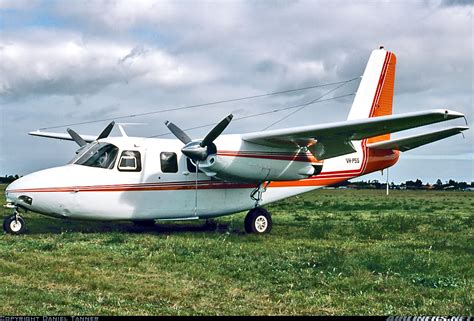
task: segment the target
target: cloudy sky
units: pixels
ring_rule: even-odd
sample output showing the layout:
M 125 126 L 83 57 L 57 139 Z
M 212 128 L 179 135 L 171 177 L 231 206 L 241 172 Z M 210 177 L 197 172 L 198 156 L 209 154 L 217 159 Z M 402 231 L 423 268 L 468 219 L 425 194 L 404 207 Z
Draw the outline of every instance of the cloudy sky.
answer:
M 397 54 L 394 113 L 447 108 L 465 113 L 471 126 L 474 119 L 473 92 L 473 5 L 468 0 L 398 1 L 189 1 L 134 1 L 126 0 L 82 1 L 0 0 L 0 174 L 24 174 L 65 163 L 74 156 L 75 143 L 28 136 L 27 132 L 37 129 L 129 115 L 347 80 L 361 75 L 371 51 L 382 45 Z M 144 125 L 129 127 L 129 134 L 148 136 L 166 134 L 165 120 L 171 120 L 185 128 L 216 122 L 230 113 L 240 117 L 304 103 L 325 94 L 335 86 L 331 86 L 274 96 L 119 120 L 125 122 L 138 122 Z M 431 183 L 440 178 L 474 181 L 474 133 L 469 129 L 463 138 L 459 135 L 403 154 L 399 162 L 391 171 L 392 181 L 420 178 Z M 353 95 L 311 105 L 276 125 L 271 129 L 344 120 L 350 108 Z M 225 133 L 237 133 L 261 130 L 285 115 L 288 111 L 233 122 Z M 83 134 L 98 134 L 108 121 L 70 126 Z M 354 93 L 359 82 L 353 81 L 324 97 L 329 98 Z M 209 127 L 188 132 L 195 138 L 205 135 Z M 434 128 L 465 124 L 460 119 Z M 426 128 L 396 135 L 398 137 L 427 130 Z M 66 126 L 47 130 L 65 132 Z M 379 173 L 364 178 L 383 179 Z

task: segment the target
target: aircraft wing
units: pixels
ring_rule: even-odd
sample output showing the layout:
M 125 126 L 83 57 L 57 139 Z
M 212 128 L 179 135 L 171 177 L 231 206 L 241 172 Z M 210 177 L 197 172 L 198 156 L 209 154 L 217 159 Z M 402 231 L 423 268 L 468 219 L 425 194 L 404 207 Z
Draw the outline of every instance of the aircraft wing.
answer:
M 461 126 L 457 126 L 424 134 L 416 135 L 411 136 L 387 141 L 378 142 L 367 145 L 367 147 L 374 149 L 379 149 L 398 150 L 404 152 L 421 146 L 435 141 L 455 135 L 460 133 L 465 130 L 469 129 L 469 127 Z
M 291 145 L 300 146 L 309 146 L 310 151 L 314 154 L 317 159 L 322 160 L 355 152 L 355 148 L 352 144 L 351 140 L 360 140 L 381 135 L 418 127 L 430 124 L 463 117 L 465 116 L 461 113 L 445 109 L 432 110 L 369 118 L 349 120 L 345 121 L 326 124 L 297 127 L 284 129 L 250 133 L 241 135 L 241 138 L 246 141 L 262 145 L 273 146 Z M 317 140 L 318 144 L 314 144 Z
M 71 136 L 67 133 L 58 133 L 50 132 L 35 131 L 27 133 L 30 134 L 28 135 L 43 137 L 56 139 L 73 141 L 71 140 L 73 140 Z M 81 135 L 82 138 L 88 143 L 95 141 L 97 138 L 96 136 L 88 135 Z

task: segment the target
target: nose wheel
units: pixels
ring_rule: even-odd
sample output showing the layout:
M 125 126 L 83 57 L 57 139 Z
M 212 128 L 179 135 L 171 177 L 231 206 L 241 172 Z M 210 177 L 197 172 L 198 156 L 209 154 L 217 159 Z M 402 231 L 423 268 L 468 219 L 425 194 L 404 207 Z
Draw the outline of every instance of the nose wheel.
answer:
M 3 229 L 6 233 L 13 234 L 17 234 L 15 235 L 22 234 L 25 230 L 26 226 L 25 221 L 20 215 L 17 208 L 15 206 L 14 210 L 14 214 L 5 218 L 3 222 Z
M 249 211 L 246 217 L 244 222 L 245 230 L 248 233 L 262 234 L 269 233 L 272 228 L 272 219 L 270 213 L 265 209 L 260 207 L 256 207 Z

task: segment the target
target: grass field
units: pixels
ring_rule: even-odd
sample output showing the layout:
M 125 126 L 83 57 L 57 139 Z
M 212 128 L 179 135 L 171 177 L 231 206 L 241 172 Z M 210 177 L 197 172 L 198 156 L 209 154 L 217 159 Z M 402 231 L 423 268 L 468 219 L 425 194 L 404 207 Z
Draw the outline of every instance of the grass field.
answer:
M 243 231 L 244 213 L 222 218 L 207 226 L 203 222 L 160 223 L 154 228 L 138 228 L 129 223 L 95 223 L 60 220 L 29 213 L 26 217 L 28 233 L 20 236 L 0 235 L 0 315 L 36 314 L 145 315 L 222 315 L 299 314 L 334 315 L 372 314 L 395 315 L 473 315 L 474 237 L 474 192 L 448 192 L 394 191 L 387 198 L 384 191 L 321 190 L 283 201 L 267 207 L 273 214 L 274 224 L 272 233 L 264 236 L 246 235 Z M 3 208 L 3 216 L 9 215 L 10 211 Z

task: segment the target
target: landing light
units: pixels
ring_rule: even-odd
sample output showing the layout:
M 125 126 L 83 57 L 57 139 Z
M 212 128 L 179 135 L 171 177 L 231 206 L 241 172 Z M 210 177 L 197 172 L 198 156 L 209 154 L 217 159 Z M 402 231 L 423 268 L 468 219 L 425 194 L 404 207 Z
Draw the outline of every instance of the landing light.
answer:
M 32 205 L 32 198 L 26 195 L 22 195 L 18 197 L 18 200 L 22 201 L 27 204 L 30 205 Z

